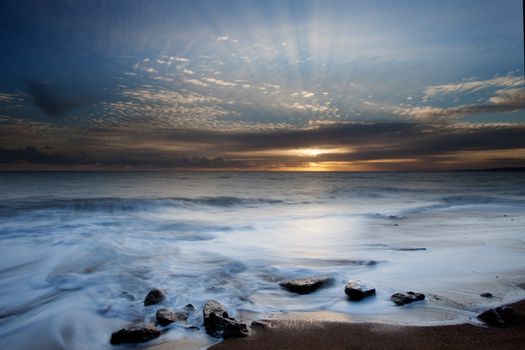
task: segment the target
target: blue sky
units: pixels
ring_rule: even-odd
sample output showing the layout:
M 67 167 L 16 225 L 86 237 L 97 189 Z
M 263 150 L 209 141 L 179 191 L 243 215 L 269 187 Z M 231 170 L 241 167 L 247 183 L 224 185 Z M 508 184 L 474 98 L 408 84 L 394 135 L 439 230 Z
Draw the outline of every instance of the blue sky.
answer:
M 407 169 L 464 167 L 522 165 L 525 98 L 523 88 L 523 34 L 521 1 L 463 1 L 74 1 L 3 1 L 0 13 L 0 134 L 1 160 L 4 167 L 70 166 L 199 167 L 242 169 L 359 170 Z M 458 136 L 462 140 L 454 150 L 443 146 Z M 494 140 L 485 144 L 471 135 L 478 133 L 480 138 L 490 134 Z M 425 154 L 420 154 L 418 143 L 433 144 Z M 251 140 L 277 140 L 281 136 L 290 141 L 265 142 Z M 360 137 L 349 138 L 358 129 Z M 427 137 L 443 136 L 442 141 Z M 509 142 L 509 133 L 517 139 Z

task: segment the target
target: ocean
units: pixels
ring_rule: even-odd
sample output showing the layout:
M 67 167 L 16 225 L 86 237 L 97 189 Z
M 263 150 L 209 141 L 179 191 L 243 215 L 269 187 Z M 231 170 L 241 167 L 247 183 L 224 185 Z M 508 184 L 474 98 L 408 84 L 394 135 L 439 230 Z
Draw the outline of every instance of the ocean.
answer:
M 525 174 L 517 172 L 311 173 L 186 173 L 151 172 L 0 172 L 0 349 L 112 349 L 109 339 L 112 332 L 135 320 L 153 320 L 158 305 L 145 307 L 142 300 L 152 287 L 164 288 L 168 296 L 163 306 L 176 310 L 191 302 L 198 310 L 185 324 L 172 324 L 153 344 L 168 340 L 185 339 L 202 348 L 217 341 L 203 334 L 201 309 L 208 299 L 219 300 L 234 315 L 247 321 L 282 315 L 341 315 L 350 321 L 363 321 L 426 325 L 478 322 L 475 317 L 483 309 L 525 298 Z M 281 288 L 278 283 L 288 279 L 311 276 L 330 276 L 336 282 L 309 295 L 295 295 Z M 360 302 L 349 302 L 344 293 L 345 282 L 358 280 L 375 287 L 377 294 Z M 390 301 L 390 294 L 410 290 L 425 293 L 426 301 L 400 307 Z M 493 293 L 493 298 L 480 297 L 483 292 Z M 190 324 L 201 328 L 188 330 Z

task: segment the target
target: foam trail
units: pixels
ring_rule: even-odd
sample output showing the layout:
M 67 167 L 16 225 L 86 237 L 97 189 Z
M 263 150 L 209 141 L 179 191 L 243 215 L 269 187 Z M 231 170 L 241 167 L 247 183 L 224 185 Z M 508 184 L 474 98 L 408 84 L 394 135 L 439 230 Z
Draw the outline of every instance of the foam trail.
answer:
M 219 300 L 235 314 L 251 319 L 282 312 L 327 310 L 349 314 L 354 319 L 398 323 L 435 324 L 471 321 L 479 310 L 523 297 L 524 246 L 522 234 L 525 220 L 525 179 L 519 174 L 453 173 L 381 174 L 190 174 L 154 173 L 12 173 L 0 175 L 0 294 L 0 347 L 99 349 L 111 349 L 108 340 L 111 332 L 135 319 L 152 320 L 156 307 L 143 307 L 143 298 L 151 287 L 161 287 L 168 292 L 166 306 L 177 310 L 190 302 L 200 308 L 210 298 Z M 333 276 L 336 283 L 316 293 L 299 297 L 282 290 L 278 283 L 286 279 L 321 275 Z M 377 296 L 361 303 L 349 303 L 342 290 L 348 279 L 358 279 L 376 286 Z M 428 301 L 406 308 L 395 307 L 389 300 L 390 293 L 412 289 L 426 293 Z M 174 325 L 158 341 L 188 337 L 201 347 L 212 341 L 201 332 L 188 332 L 180 325 Z M 188 322 L 200 326 L 200 314 L 196 313 Z M 487 290 L 496 296 L 492 299 L 481 298 L 479 294 Z

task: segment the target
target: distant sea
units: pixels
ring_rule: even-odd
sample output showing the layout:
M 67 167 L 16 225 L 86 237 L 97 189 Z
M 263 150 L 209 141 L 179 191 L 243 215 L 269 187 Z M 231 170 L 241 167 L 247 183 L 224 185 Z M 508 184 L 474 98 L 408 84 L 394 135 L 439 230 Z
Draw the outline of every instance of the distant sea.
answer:
M 438 324 L 476 322 L 475 315 L 485 308 L 525 298 L 525 172 L 345 173 L 179 173 L 157 172 L 14 172 L 0 174 L 0 349 L 110 349 L 109 338 L 112 332 L 137 319 L 152 320 L 158 307 L 142 305 L 149 288 L 158 287 L 168 292 L 165 306 L 177 310 L 190 303 L 200 309 L 209 298 L 219 300 L 237 317 L 251 320 L 289 312 L 328 311 L 348 315 L 352 320 L 409 324 Z M 310 295 L 294 295 L 280 288 L 279 281 L 307 276 L 332 276 L 336 282 Z M 198 312 L 184 325 L 174 325 L 156 342 L 190 337 L 209 343 L 214 341 L 202 332 L 202 315 Z M 348 302 L 343 291 L 345 283 L 352 278 L 376 287 L 377 295 L 359 303 Z M 402 307 L 395 306 L 389 299 L 391 293 L 410 290 L 425 293 L 426 301 Z M 183 327 L 197 325 L 201 330 L 188 331 Z M 480 297 L 483 292 L 493 293 L 493 298 Z

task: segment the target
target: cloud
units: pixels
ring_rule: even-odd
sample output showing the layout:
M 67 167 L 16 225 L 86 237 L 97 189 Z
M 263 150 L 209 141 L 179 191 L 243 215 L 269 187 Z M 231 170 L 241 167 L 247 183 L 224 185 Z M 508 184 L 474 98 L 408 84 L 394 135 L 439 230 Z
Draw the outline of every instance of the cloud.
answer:
M 374 150 L 379 157 L 395 150 L 397 158 L 402 154 L 406 156 L 428 153 L 434 154 L 443 152 L 471 150 L 476 149 L 493 149 L 525 147 L 525 125 L 517 123 L 509 124 L 447 124 L 412 121 L 408 122 L 379 121 L 375 122 L 321 123 L 313 127 L 252 132 L 226 132 L 195 130 L 171 130 L 156 135 L 165 141 L 178 140 L 197 142 L 208 142 L 223 150 L 234 151 L 238 150 L 251 151 L 310 148 L 323 146 L 330 147 L 345 147 L 358 150 Z
M 318 154 L 314 162 L 368 162 L 375 164 L 404 164 L 408 169 L 416 163 L 423 169 L 440 168 L 434 162 L 455 159 L 470 152 L 484 152 L 490 155 L 487 161 L 491 167 L 500 163 L 489 160 L 497 157 L 517 160 L 524 159 L 525 139 L 525 125 L 520 123 L 482 124 L 458 123 L 433 123 L 417 121 L 396 122 L 392 121 L 360 122 L 341 123 L 320 121 L 301 128 L 283 127 L 265 130 L 253 128 L 249 131 L 227 130 L 201 130 L 187 127 L 174 128 L 144 127 L 126 130 L 119 127 L 114 127 L 67 130 L 58 130 L 62 146 L 54 147 L 53 153 L 43 152 L 41 147 L 20 147 L 16 149 L 0 149 L 0 162 L 4 164 L 22 163 L 39 164 L 90 164 L 94 166 L 107 166 L 112 165 L 144 167 L 150 166 L 163 167 L 207 168 L 211 169 L 228 168 L 263 168 L 270 169 L 280 166 L 302 166 L 305 159 L 304 149 L 321 149 L 338 151 Z M 41 135 L 26 136 L 18 139 L 31 140 L 39 145 L 51 144 L 50 131 L 43 130 Z M 16 128 L 6 129 L 10 136 L 25 135 L 27 127 L 20 123 Z M 406 159 L 411 159 L 410 166 L 404 163 Z M 70 134 L 76 136 L 69 138 L 62 136 Z
M 70 165 L 87 164 L 94 162 L 86 156 L 88 155 L 82 154 L 72 155 L 68 154 L 44 153 L 32 146 L 28 146 L 28 147 L 16 149 L 9 149 L 0 147 L 0 164 L 26 163 L 35 164 L 47 164 L 51 165 L 64 164 Z
M 302 94 L 304 98 L 309 98 L 314 96 L 315 94 L 315 93 L 307 91 L 303 91 Z
M 237 84 L 213 78 L 205 78 L 204 80 L 211 83 L 221 86 L 229 87 L 233 87 L 237 85 Z
M 28 94 L 31 95 L 33 104 L 40 109 L 43 113 L 52 118 L 64 118 L 68 113 L 77 108 L 91 104 L 95 101 L 93 97 L 85 96 L 77 96 L 69 95 L 67 96 L 59 93 L 46 84 L 33 80 L 27 80 L 25 83 Z
M 94 157 L 86 153 L 73 154 L 59 153 L 46 153 L 33 146 L 22 148 L 10 149 L 0 147 L 0 164 L 28 164 L 73 166 L 84 165 L 110 166 L 139 167 L 177 168 L 200 169 L 248 168 L 254 166 L 255 162 L 251 162 L 239 160 L 233 160 L 220 157 L 171 157 L 164 155 L 157 157 L 148 155 L 148 157 L 126 156 L 121 156 L 114 158 Z
M 425 97 L 430 97 L 441 94 L 447 94 L 461 92 L 473 92 L 491 88 L 513 88 L 523 86 L 524 82 L 523 77 L 511 76 L 506 76 L 485 80 L 471 81 L 467 81 L 456 83 L 447 84 L 430 86 L 425 89 Z
M 514 89 L 509 89 L 497 90 L 494 96 L 490 97 L 486 104 L 458 106 L 459 107 L 441 108 L 428 106 L 408 107 L 401 107 L 393 109 L 395 114 L 417 119 L 432 120 L 453 118 L 467 115 L 483 113 L 498 113 L 511 112 L 525 109 L 525 90 L 519 88 Z
M 227 36 L 220 36 L 215 40 L 220 41 L 228 41 L 230 38 Z
M 209 85 L 197 79 L 184 79 L 184 82 L 192 84 L 197 86 L 206 87 Z

